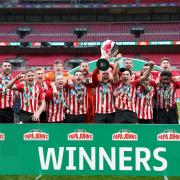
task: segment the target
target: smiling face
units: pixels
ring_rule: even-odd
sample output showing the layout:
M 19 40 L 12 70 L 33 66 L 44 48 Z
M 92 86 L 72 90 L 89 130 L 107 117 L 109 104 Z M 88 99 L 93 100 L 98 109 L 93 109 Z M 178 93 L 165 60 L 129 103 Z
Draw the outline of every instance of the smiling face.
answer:
M 63 70 L 63 66 L 62 63 L 55 63 L 54 66 L 54 70 L 56 74 L 57 75 L 58 75 L 62 74 Z
M 82 72 L 84 76 L 88 74 L 89 72 L 89 68 L 88 63 L 83 62 L 82 64 L 81 62 L 80 69 Z
M 35 73 L 36 81 L 41 84 L 43 82 L 44 78 L 44 70 L 42 69 L 39 69 L 38 71 L 37 69 Z
M 28 71 L 26 74 L 25 78 L 28 85 L 32 86 L 34 82 L 34 72 L 32 71 Z
M 109 72 L 110 71 L 103 71 L 101 75 L 102 77 L 102 82 L 107 83 L 108 82 L 110 77 Z
M 2 65 L 2 72 L 5 76 L 9 76 L 7 75 L 11 74 L 12 70 L 11 64 L 8 62 L 3 62 Z
M 169 61 L 167 60 L 163 60 L 160 65 L 161 68 L 166 71 L 169 70 L 169 69 L 171 65 Z
M 57 75 L 55 79 L 55 84 L 58 90 L 62 89 L 63 87 L 63 76 L 61 75 Z
M 131 70 L 133 66 L 132 64 L 132 60 L 128 59 L 127 59 L 124 61 L 125 69 L 127 69 Z
M 75 71 L 74 78 L 74 82 L 79 85 L 83 84 L 82 83 L 83 77 L 83 75 L 81 71 L 77 71 L 76 73 Z
M 122 72 L 122 80 L 123 82 L 127 82 L 131 79 L 130 72 L 128 70 L 124 70 L 126 71 Z

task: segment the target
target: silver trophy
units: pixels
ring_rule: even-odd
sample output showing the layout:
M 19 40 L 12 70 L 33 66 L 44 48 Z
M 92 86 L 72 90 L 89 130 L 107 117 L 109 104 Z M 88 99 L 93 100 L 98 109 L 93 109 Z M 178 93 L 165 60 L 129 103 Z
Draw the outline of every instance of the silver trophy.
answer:
M 103 42 L 101 46 L 101 58 L 97 61 L 96 65 L 99 70 L 104 71 L 108 70 L 109 68 L 109 59 L 115 56 L 116 56 L 116 55 L 118 52 L 118 47 L 116 43 L 110 40 L 107 40 Z
M 118 65 L 119 69 L 120 72 L 124 72 L 125 70 L 125 65 L 124 60 L 128 58 L 119 57 L 121 58 L 116 58 L 111 61 L 118 61 Z

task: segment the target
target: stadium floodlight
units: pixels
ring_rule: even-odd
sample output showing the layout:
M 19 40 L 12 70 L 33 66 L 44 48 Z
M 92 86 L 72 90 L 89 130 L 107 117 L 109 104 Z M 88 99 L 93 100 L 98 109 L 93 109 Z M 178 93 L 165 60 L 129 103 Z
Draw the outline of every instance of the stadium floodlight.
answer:
M 87 34 L 88 29 L 86 28 L 75 28 L 74 30 L 74 34 L 76 34 L 78 39 L 79 39 L 85 34 Z
M 21 29 L 21 27 L 17 29 L 16 32 L 21 39 L 22 39 L 28 34 L 30 34 L 31 30 L 30 28 L 26 27 L 22 27 Z
M 132 33 L 135 37 L 136 38 L 140 38 L 141 34 L 144 34 L 144 28 L 140 27 L 134 27 L 132 28 L 131 29 L 131 35 Z

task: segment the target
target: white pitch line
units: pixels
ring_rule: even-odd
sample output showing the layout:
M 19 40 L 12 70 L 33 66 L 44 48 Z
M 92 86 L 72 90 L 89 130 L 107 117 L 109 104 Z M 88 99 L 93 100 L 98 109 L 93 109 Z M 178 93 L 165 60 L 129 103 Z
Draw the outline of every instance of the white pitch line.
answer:
M 42 176 L 43 175 L 38 175 L 35 179 L 35 180 L 39 180 Z

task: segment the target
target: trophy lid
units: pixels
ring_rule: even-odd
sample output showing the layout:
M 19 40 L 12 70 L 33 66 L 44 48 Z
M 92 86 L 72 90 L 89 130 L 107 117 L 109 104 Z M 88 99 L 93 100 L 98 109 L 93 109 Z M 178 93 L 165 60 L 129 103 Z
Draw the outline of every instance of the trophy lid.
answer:
M 105 60 L 107 59 L 102 58 L 98 60 L 96 64 L 96 66 L 97 66 L 99 70 L 104 71 L 105 71 L 109 69 L 109 61 Z

